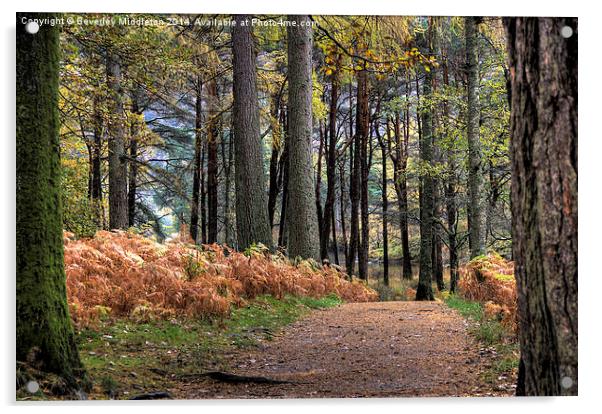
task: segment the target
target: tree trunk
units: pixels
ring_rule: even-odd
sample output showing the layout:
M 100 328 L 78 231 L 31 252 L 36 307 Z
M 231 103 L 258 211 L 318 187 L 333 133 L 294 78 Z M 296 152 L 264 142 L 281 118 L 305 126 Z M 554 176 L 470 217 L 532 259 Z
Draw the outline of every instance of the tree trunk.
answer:
M 281 164 L 281 153 L 282 146 L 281 137 L 275 129 L 277 127 L 272 127 L 272 149 L 269 167 L 269 181 L 268 204 L 268 216 L 271 230 L 273 230 L 277 199 L 281 189 L 279 179 L 282 175 L 282 171 L 279 167 Z M 279 110 L 280 102 L 279 95 L 275 94 L 272 98 L 272 103 L 271 115 L 273 119 L 273 124 L 279 124 Z
M 484 254 L 484 241 L 482 211 L 482 182 L 481 149 L 479 134 L 480 109 L 479 102 L 479 70 L 477 36 L 477 24 L 478 18 L 472 17 L 465 17 L 466 57 L 468 88 L 467 117 L 467 133 L 469 165 L 468 178 L 469 195 L 468 212 L 470 254 L 471 258 Z
M 368 265 L 369 233 L 368 186 L 368 175 L 369 171 L 368 158 L 368 143 L 370 136 L 370 118 L 368 96 L 368 80 L 366 71 L 362 70 L 358 74 L 357 129 L 356 134 L 360 143 L 359 150 L 359 164 L 361 208 L 361 239 L 358 250 L 358 271 L 360 279 L 367 280 L 368 274 L 367 263 Z
M 123 92 L 121 84 L 122 77 L 120 64 L 117 57 L 107 51 L 107 83 L 110 94 L 108 102 L 109 122 L 108 121 L 109 149 L 109 225 L 110 229 L 126 229 L 128 225 L 127 172 L 127 163 L 125 151 L 125 132 L 123 102 L 122 99 Z
M 17 13 L 16 90 L 16 161 L 16 361 L 28 362 L 44 371 L 56 373 L 64 379 L 70 388 L 78 388 L 77 380 L 85 374 L 79 358 L 67 303 L 63 254 L 62 209 L 60 201 L 60 157 L 58 99 L 59 77 L 59 26 L 42 25 L 37 34 L 27 33 L 21 19 L 25 17 L 39 19 L 56 17 L 45 13 Z
M 92 155 L 92 172 L 91 193 L 92 205 L 95 223 L 98 228 L 104 228 L 104 219 L 102 197 L 102 174 L 101 165 L 102 151 L 103 129 L 103 120 L 99 93 L 95 92 L 93 100 L 93 129 L 94 139 Z
M 338 66 L 331 76 L 331 89 L 329 119 L 329 127 L 326 164 L 327 172 L 327 193 L 324 208 L 324 215 L 325 219 L 321 228 L 322 233 L 320 238 L 321 242 L 321 256 L 322 260 L 328 260 L 328 252 L 330 232 L 331 228 L 329 219 L 334 213 L 336 178 L 336 154 L 337 132 L 336 124 L 337 118 L 338 91 L 339 85 Z
M 382 169 L 382 224 L 383 246 L 383 277 L 385 286 L 389 286 L 389 266 L 388 243 L 388 206 L 387 183 L 387 147 L 380 134 L 378 122 L 375 122 L 375 131 L 378 138 L 381 149 Z
M 389 149 L 389 155 L 394 165 L 394 177 L 395 189 L 397 197 L 400 221 L 400 233 L 402 248 L 402 279 L 409 280 L 413 279 L 411 257 L 409 243 L 408 209 L 407 188 L 407 180 L 406 176 L 409 142 L 409 133 L 410 111 L 407 107 L 404 114 L 403 139 L 402 139 L 400 114 L 395 114 L 394 123 L 395 150 Z M 409 99 L 410 91 L 409 92 L 410 83 L 406 82 L 406 99 Z M 389 146 L 391 145 L 390 128 L 387 128 Z
M 241 24 L 245 22 L 250 22 L 250 17 L 246 15 L 237 15 L 233 17 L 237 24 L 232 29 L 233 65 L 233 127 L 235 143 L 235 177 L 236 199 L 236 213 L 238 248 L 243 250 L 255 243 L 261 243 L 270 248 L 273 244 L 270 230 L 267 205 L 266 180 L 263 165 L 263 151 L 260 133 L 258 98 L 256 84 L 256 54 L 254 50 L 252 31 L 250 24 Z
M 423 172 L 420 177 L 421 181 L 420 196 L 421 200 L 420 217 L 420 260 L 419 281 L 416 296 L 416 300 L 434 300 L 434 296 L 432 290 L 432 277 L 433 269 L 432 254 L 433 232 L 434 195 L 433 180 L 430 173 Z M 422 163 L 426 166 L 430 166 L 432 162 L 432 109 L 431 105 L 425 105 L 421 115 L 422 129 L 422 138 L 420 144 L 420 155 Z M 431 98 L 433 75 L 432 71 L 426 71 L 423 86 L 423 97 L 426 102 Z M 428 37 L 428 42 L 430 42 L 432 28 L 429 22 Z
M 138 135 L 140 132 L 141 126 L 138 119 L 142 114 L 139 103 L 139 92 L 135 89 L 132 93 L 132 115 L 135 117 L 132 121 L 130 127 L 130 144 L 128 184 L 128 224 L 130 227 L 135 225 L 136 209 L 137 180 L 138 170 L 138 164 L 137 160 L 138 150 Z
M 351 277 L 354 272 L 356 256 L 358 252 L 359 236 L 359 209 L 360 195 L 359 191 L 360 187 L 360 151 L 361 141 L 357 132 L 354 137 L 354 145 L 349 147 L 350 153 L 350 201 L 351 206 L 349 251 L 347 256 L 346 265 L 347 272 Z
M 341 229 L 343 240 L 343 246 L 345 259 L 345 263 L 347 261 L 348 249 L 347 227 L 346 224 L 346 216 L 348 208 L 348 192 L 346 191 L 345 176 L 345 170 L 346 158 L 344 153 L 341 160 L 339 167 L 340 193 L 340 208 L 339 206 L 340 213 Z
M 457 203 L 456 199 L 457 173 L 458 166 L 455 151 L 453 146 L 448 146 L 445 154 L 447 166 L 447 176 L 444 189 L 446 204 L 448 235 L 449 262 L 450 276 L 450 292 L 455 293 L 457 288 L 458 278 L 457 226 Z M 443 114 L 444 134 L 447 136 L 449 132 L 449 105 L 446 99 L 443 103 Z M 449 86 L 449 75 L 448 71 L 447 60 L 444 59 L 442 66 L 444 86 Z
M 218 99 L 217 81 L 214 79 L 208 83 L 208 103 L 209 109 L 207 149 L 207 208 L 208 212 L 207 219 L 207 243 L 212 244 L 217 242 L 218 224 L 218 142 L 219 136 Z
M 324 145 L 326 138 L 327 132 L 325 127 L 323 128 L 322 120 L 318 122 L 319 144 L 317 157 L 317 161 L 315 177 L 316 177 L 315 184 L 315 203 L 318 221 L 318 226 L 319 234 L 322 235 L 323 221 L 323 214 L 321 200 L 322 167 L 322 159 L 324 151 Z
M 287 30 L 288 42 L 289 106 L 289 133 L 286 138 L 290 140 L 289 153 L 289 205 L 294 206 L 288 213 L 289 236 L 288 251 L 290 257 L 312 258 L 320 261 L 320 242 L 318 230 L 318 218 L 311 191 L 314 187 L 312 176 L 311 142 L 312 134 L 312 31 L 310 26 L 304 25 L 300 22 L 309 21 L 309 16 L 294 15 L 288 17 L 292 21 L 298 22 L 296 26 L 289 26 Z M 329 222 L 331 216 L 325 216 L 323 221 Z
M 228 148 L 226 157 L 226 143 L 222 141 L 222 157 L 223 161 L 225 178 L 224 203 L 224 241 L 228 246 L 232 246 L 235 244 L 233 238 L 233 232 L 231 228 L 230 194 L 231 192 L 231 174 L 233 162 L 233 141 L 230 134 L 228 139 L 227 148 Z
M 577 18 L 508 18 L 504 20 L 507 33 L 511 80 L 511 128 L 513 247 L 518 294 L 519 334 L 521 353 L 521 362 L 517 392 L 520 395 L 577 395 L 578 385 L 577 241 L 577 104 L 578 100 L 577 79 L 578 70 L 577 53 Z M 574 32 L 568 39 L 561 36 L 563 26 L 570 26 Z
M 201 243 L 206 245 L 207 241 L 207 192 L 206 181 L 205 164 L 205 160 L 207 152 L 207 143 L 206 141 L 202 143 L 201 151 L 200 172 L 200 210 L 201 232 Z
M 202 149 L 202 88 L 203 84 L 200 76 L 198 76 L 196 84 L 195 123 L 195 146 L 193 176 L 193 184 L 191 206 L 190 233 L 191 237 L 195 243 L 199 243 L 200 241 L 198 237 L 199 223 L 200 192 L 202 168 L 202 161 L 201 157 Z

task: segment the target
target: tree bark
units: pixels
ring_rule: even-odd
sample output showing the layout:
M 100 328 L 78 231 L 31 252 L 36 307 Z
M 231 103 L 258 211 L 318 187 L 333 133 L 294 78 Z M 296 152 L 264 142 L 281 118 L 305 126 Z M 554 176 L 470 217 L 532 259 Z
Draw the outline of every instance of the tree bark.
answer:
M 135 118 L 131 123 L 130 128 L 130 141 L 129 156 L 130 160 L 128 164 L 129 165 L 128 186 L 128 226 L 135 226 L 136 210 L 137 181 L 138 169 L 138 164 L 137 160 L 138 152 L 138 136 L 141 126 L 138 121 L 138 117 L 142 115 L 143 111 L 141 110 L 139 101 L 140 95 L 138 90 L 134 90 L 132 93 L 132 113 Z
M 101 164 L 102 152 L 103 130 L 103 120 L 99 93 L 95 92 L 93 100 L 93 128 L 94 140 L 92 154 L 92 171 L 91 194 L 92 205 L 95 223 L 98 228 L 104 228 L 104 216 L 102 198 L 102 175 Z
M 450 273 L 450 293 L 456 293 L 457 285 L 459 279 L 458 268 L 457 233 L 457 214 L 458 216 L 456 195 L 457 191 L 457 171 L 458 167 L 456 155 L 454 148 L 450 144 L 445 152 L 447 173 L 447 177 L 444 186 L 444 191 L 446 202 L 447 221 L 448 233 L 449 265 Z M 448 136 L 449 130 L 449 105 L 446 99 L 443 103 L 443 114 L 444 134 Z M 449 86 L 449 75 L 446 57 L 442 63 L 443 81 L 445 86 Z
M 517 395 L 578 395 L 578 339 L 577 210 L 577 105 L 578 99 L 577 18 L 506 18 L 504 22 L 507 31 L 511 87 L 511 153 L 513 178 L 511 191 L 513 226 L 513 249 L 518 295 L 519 332 L 521 359 Z M 563 26 L 570 26 L 574 32 L 568 39 L 561 36 Z
M 402 278 L 409 281 L 413 278 L 409 240 L 408 211 L 407 186 L 407 179 L 406 175 L 409 143 L 409 132 L 410 112 L 409 107 L 404 110 L 403 137 L 401 130 L 401 122 L 399 114 L 395 114 L 393 123 L 395 143 L 394 151 L 390 147 L 389 155 L 394 165 L 394 187 L 397 195 L 400 225 L 400 233 L 402 248 Z M 410 83 L 406 82 L 406 99 L 409 100 L 410 90 Z M 388 135 L 388 145 L 391 146 L 391 137 Z M 390 128 L 387 126 L 387 133 L 390 134 Z
M 109 223 L 110 229 L 126 229 L 128 225 L 127 175 L 127 163 L 125 149 L 125 134 L 124 111 L 122 97 L 123 96 L 121 66 L 117 57 L 110 52 L 107 52 L 107 85 L 110 92 L 108 103 L 109 120 L 108 125 L 109 151 Z
M 85 374 L 79 358 L 67 303 L 63 251 L 61 189 L 58 99 L 59 77 L 59 26 L 42 25 L 36 34 L 27 33 L 21 19 L 25 17 L 39 19 L 56 17 L 45 13 L 17 13 L 16 90 L 16 327 L 16 361 L 28 362 L 39 366 L 41 370 L 55 373 L 64 378 L 70 388 L 78 388 L 78 379 Z
M 432 278 L 433 268 L 432 255 L 433 229 L 434 197 L 433 179 L 429 171 L 425 172 L 423 171 L 420 178 L 421 182 L 420 195 L 421 200 L 420 217 L 420 260 L 419 281 L 416 296 L 416 300 L 434 300 L 434 296 L 432 290 Z M 432 162 L 432 106 L 428 104 L 432 91 L 433 74 L 432 71 L 426 71 L 424 79 L 423 88 L 424 107 L 421 114 L 422 130 L 422 138 L 420 142 L 420 156 L 424 167 L 430 166 Z M 430 45 L 430 41 L 432 28 L 430 22 L 427 37 Z
M 359 142 L 359 169 L 361 216 L 361 239 L 359 243 L 358 254 L 358 271 L 360 279 L 367 280 L 368 274 L 369 226 L 368 185 L 368 175 L 369 171 L 368 158 L 368 143 L 370 136 L 370 115 L 368 97 L 368 76 L 367 71 L 361 70 L 358 74 L 357 128 L 356 132 Z
M 199 216 L 202 164 L 202 160 L 201 156 L 202 150 L 202 90 L 203 84 L 200 75 L 198 75 L 195 87 L 196 98 L 195 107 L 195 146 L 193 176 L 193 183 L 191 205 L 190 234 L 191 237 L 195 243 L 199 243 Z
M 320 261 L 320 242 L 318 230 L 318 218 L 316 208 L 313 202 L 312 191 L 314 187 L 312 169 L 311 149 L 312 127 L 312 32 L 311 27 L 300 23 L 309 21 L 309 16 L 294 15 L 288 17 L 292 21 L 297 22 L 297 26 L 288 26 L 287 31 L 288 39 L 289 105 L 289 133 L 286 138 L 290 140 L 289 153 L 289 205 L 294 206 L 288 213 L 289 236 L 288 251 L 290 257 L 310 258 Z M 331 216 L 325 216 L 323 221 L 329 222 Z
M 328 218 L 323 221 L 321 237 L 321 256 L 322 260 L 328 260 L 328 254 L 329 240 L 331 229 L 331 224 L 329 219 L 334 213 L 336 178 L 336 167 L 337 121 L 337 110 L 339 82 L 339 73 L 338 66 L 331 76 L 331 89 L 329 119 L 329 128 L 326 163 L 327 175 L 327 193 L 324 208 L 324 217 Z M 334 255 L 338 255 L 337 251 Z
M 389 286 L 389 265 L 388 242 L 388 203 L 387 186 L 388 182 L 387 173 L 387 147 L 380 134 L 378 120 L 375 123 L 375 132 L 378 138 L 381 149 L 382 171 L 382 224 L 383 246 L 383 278 L 385 286 Z M 387 130 L 388 138 L 390 138 L 390 134 Z M 387 129 L 389 126 L 387 122 Z
M 482 171 L 481 148 L 479 134 L 480 111 L 479 100 L 479 69 L 477 35 L 477 17 L 465 17 L 466 56 L 467 73 L 468 83 L 467 112 L 467 134 L 469 163 L 468 180 L 469 193 L 468 214 L 470 254 L 471 258 L 485 254 L 484 243 L 482 208 Z
M 233 127 L 235 143 L 235 177 L 236 199 L 236 214 L 238 247 L 241 251 L 256 243 L 261 243 L 272 249 L 272 238 L 269 223 L 267 204 L 266 181 L 263 165 L 263 151 L 260 132 L 258 99 L 256 83 L 256 54 L 254 48 L 250 17 L 246 15 L 235 15 L 233 19 L 237 22 L 232 31 L 233 63 Z
M 209 109 L 207 149 L 207 211 L 207 243 L 212 244 L 217 242 L 218 226 L 218 140 L 219 138 L 218 99 L 217 81 L 214 79 L 208 83 L 208 103 Z

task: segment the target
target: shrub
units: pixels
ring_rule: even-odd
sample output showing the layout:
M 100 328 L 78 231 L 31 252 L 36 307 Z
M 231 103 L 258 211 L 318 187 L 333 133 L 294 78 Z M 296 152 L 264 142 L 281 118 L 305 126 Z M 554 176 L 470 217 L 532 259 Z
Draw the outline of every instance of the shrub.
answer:
M 460 269 L 460 279 L 459 283 L 460 295 L 468 300 L 477 301 L 482 304 L 485 315 L 498 320 L 504 325 L 516 332 L 517 326 L 516 316 L 517 304 L 517 296 L 513 262 L 507 261 L 495 252 L 486 256 L 476 257 Z
M 294 264 L 282 255 L 271 255 L 260 248 L 240 253 L 218 245 L 195 246 L 181 237 L 162 245 L 137 234 L 121 231 L 99 231 L 93 238 L 76 240 L 73 234 L 66 232 L 64 236 L 68 299 L 72 317 L 77 324 L 86 325 L 107 316 L 133 316 L 137 318 L 206 317 L 227 315 L 233 306 L 239 306 L 259 295 L 269 294 L 279 299 L 288 294 L 318 298 L 334 293 L 343 300 L 354 302 L 374 301 L 378 299 L 377 293 L 360 282 L 348 282 L 341 271 L 333 267 L 322 267 L 306 260 Z

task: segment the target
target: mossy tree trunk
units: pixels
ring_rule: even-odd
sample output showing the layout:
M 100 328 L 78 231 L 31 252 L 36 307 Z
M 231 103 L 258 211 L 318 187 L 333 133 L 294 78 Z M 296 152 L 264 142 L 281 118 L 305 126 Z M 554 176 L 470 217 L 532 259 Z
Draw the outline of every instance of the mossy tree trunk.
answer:
M 266 179 L 263 166 L 263 151 L 260 133 L 258 98 L 256 82 L 256 54 L 253 42 L 252 28 L 249 15 L 235 15 L 233 19 L 237 22 L 232 31 L 233 67 L 233 125 L 235 148 L 236 219 L 237 224 L 238 248 L 242 251 L 254 243 L 261 243 L 270 248 L 273 244 L 268 215 L 268 203 L 266 191 Z
M 577 395 L 578 335 L 577 213 L 577 105 L 578 99 L 577 18 L 507 18 L 505 22 L 508 37 L 511 101 L 511 129 L 513 248 L 518 295 L 519 332 L 521 355 L 517 395 Z M 573 29 L 573 34 L 568 39 L 560 36 L 565 25 Z
M 75 388 L 79 377 L 83 375 L 82 365 L 79 359 L 68 309 L 66 293 L 66 279 L 63 262 L 62 217 L 60 190 L 60 163 L 58 97 L 59 59 L 59 31 L 57 26 L 43 25 L 37 34 L 28 34 L 21 22 L 22 14 L 17 13 L 16 98 L 16 145 L 17 168 L 16 198 L 16 361 L 26 361 L 39 365 L 43 371 L 53 372 L 63 377 L 69 386 Z M 28 13 L 27 18 L 47 18 L 53 15 Z
M 320 242 L 318 224 L 318 216 L 312 192 L 314 188 L 311 153 L 312 123 L 312 31 L 310 26 L 301 23 L 309 20 L 309 16 L 296 15 L 288 17 L 292 21 L 297 22 L 296 26 L 289 26 L 287 30 L 288 49 L 289 99 L 289 133 L 286 137 L 289 141 L 289 188 L 288 195 L 290 208 L 288 214 L 289 237 L 288 248 L 289 256 L 293 258 L 298 257 L 320 260 Z M 328 222 L 330 217 L 324 215 L 324 221 Z

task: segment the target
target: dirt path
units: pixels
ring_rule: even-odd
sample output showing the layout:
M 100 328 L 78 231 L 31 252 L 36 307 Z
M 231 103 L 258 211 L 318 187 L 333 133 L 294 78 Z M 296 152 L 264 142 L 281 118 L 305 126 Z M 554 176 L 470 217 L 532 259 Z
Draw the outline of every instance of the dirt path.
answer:
M 257 349 L 241 351 L 229 357 L 230 372 L 238 375 L 266 377 L 291 382 L 284 384 L 258 384 L 254 383 L 232 384 L 205 378 L 194 380 L 184 398 L 274 398 L 436 396 L 505 395 L 501 393 L 491 394 L 491 389 L 480 385 L 479 375 L 488 360 L 467 332 L 467 324 L 457 313 L 441 303 L 409 302 L 380 302 L 376 303 L 346 304 L 336 308 L 314 312 L 290 326 L 271 341 L 263 342 Z

